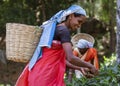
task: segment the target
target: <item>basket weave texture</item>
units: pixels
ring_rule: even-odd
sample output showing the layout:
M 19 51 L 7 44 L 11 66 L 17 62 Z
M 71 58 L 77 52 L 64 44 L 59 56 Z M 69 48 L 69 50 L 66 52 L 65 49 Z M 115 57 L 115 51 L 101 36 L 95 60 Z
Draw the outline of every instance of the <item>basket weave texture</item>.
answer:
M 95 41 L 93 36 L 90 35 L 85 33 L 77 33 L 79 34 L 75 34 L 71 39 L 71 41 L 73 45 L 73 47 L 76 47 L 76 45 L 80 39 L 84 39 L 88 41 L 93 43 L 93 45 Z
M 29 61 L 33 54 L 36 48 L 40 38 L 41 32 L 42 34 L 42 29 L 36 26 L 27 25 L 23 24 L 15 23 L 7 23 L 6 26 L 6 55 L 8 60 L 11 60 L 17 62 L 22 62 L 24 63 Z

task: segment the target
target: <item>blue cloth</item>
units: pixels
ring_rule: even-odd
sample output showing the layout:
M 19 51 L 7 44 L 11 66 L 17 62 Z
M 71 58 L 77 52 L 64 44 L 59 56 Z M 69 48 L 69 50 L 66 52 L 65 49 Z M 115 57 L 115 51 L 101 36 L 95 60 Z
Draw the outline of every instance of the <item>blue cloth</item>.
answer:
M 73 5 L 71 6 L 67 9 L 66 10 L 62 10 L 57 13 L 52 17 L 50 18 L 51 19 L 43 23 L 40 27 L 44 28 L 43 29 L 43 32 L 40 38 L 40 40 L 34 53 L 29 63 L 29 70 L 31 70 L 34 66 L 38 59 L 40 59 L 42 56 L 42 47 L 44 47 L 45 46 L 50 48 L 51 46 L 54 35 L 55 30 L 57 22 L 58 23 L 60 23 L 66 19 L 66 16 L 71 15 L 69 14 L 76 13 L 81 14 L 85 16 L 86 16 L 86 13 L 84 9 L 77 5 Z
M 77 44 L 76 46 L 79 48 L 83 48 L 81 49 L 86 48 L 93 48 L 93 45 L 95 45 L 91 42 L 85 39 L 80 39 Z

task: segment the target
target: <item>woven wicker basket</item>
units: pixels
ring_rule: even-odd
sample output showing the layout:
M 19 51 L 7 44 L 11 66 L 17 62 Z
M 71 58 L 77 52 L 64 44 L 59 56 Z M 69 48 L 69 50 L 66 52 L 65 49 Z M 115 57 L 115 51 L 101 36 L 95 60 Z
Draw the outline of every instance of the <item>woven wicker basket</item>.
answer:
M 6 26 L 6 51 L 7 59 L 10 60 L 17 62 L 28 62 L 32 56 L 37 45 L 39 41 L 40 36 L 42 32 L 42 29 L 36 26 L 32 26 L 23 24 L 15 23 L 7 23 Z
M 75 35 L 74 35 L 71 40 L 71 41 L 73 45 L 73 47 L 76 47 L 76 45 L 80 39 L 84 39 L 88 40 L 88 41 L 93 43 L 94 45 L 95 40 L 93 39 L 95 38 L 90 35 L 85 33 L 79 33 Z

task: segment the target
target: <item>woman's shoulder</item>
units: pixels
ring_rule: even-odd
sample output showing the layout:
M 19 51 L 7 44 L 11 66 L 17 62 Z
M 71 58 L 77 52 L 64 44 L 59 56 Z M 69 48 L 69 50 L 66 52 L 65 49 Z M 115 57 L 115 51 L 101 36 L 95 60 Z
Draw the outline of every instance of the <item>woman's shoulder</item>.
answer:
M 66 34 L 70 35 L 70 33 L 67 27 L 63 25 L 59 26 L 56 27 L 56 32 L 62 35 L 66 35 Z
M 67 30 L 69 29 L 65 26 L 62 25 L 60 26 L 55 27 L 59 30 Z
M 97 52 L 97 49 L 95 48 L 89 48 L 89 51 L 93 52 Z

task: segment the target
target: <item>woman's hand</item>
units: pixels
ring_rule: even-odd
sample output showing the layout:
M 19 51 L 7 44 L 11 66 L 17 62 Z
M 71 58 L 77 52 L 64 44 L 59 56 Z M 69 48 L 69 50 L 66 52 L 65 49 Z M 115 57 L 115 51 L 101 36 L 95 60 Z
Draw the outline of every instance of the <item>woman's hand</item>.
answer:
M 79 68 L 81 69 L 79 69 L 85 77 L 86 73 L 87 75 L 87 72 L 91 71 L 87 68 L 81 67 Z
M 88 78 L 93 78 L 95 76 L 89 72 L 84 76 Z
M 98 75 L 98 70 L 92 65 L 89 69 L 91 74 L 96 75 Z
M 95 75 L 91 74 L 90 69 L 84 67 L 80 67 L 80 69 L 79 69 L 85 77 L 90 78 L 95 77 L 93 76 Z

